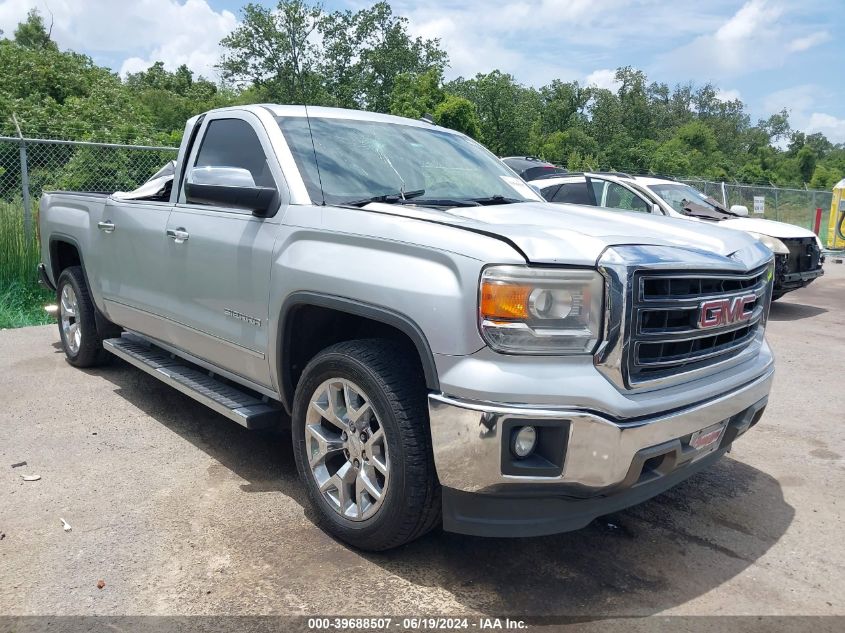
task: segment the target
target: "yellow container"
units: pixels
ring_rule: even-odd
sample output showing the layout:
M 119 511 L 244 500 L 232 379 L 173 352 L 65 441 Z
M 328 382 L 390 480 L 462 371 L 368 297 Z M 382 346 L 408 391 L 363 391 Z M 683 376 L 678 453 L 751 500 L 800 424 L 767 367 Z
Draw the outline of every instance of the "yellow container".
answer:
M 843 214 L 845 214 L 845 179 L 843 179 L 834 186 L 827 235 L 827 247 L 836 250 L 845 249 L 845 240 L 839 233 L 839 226 L 843 221 Z M 845 225 L 841 230 L 845 235 Z

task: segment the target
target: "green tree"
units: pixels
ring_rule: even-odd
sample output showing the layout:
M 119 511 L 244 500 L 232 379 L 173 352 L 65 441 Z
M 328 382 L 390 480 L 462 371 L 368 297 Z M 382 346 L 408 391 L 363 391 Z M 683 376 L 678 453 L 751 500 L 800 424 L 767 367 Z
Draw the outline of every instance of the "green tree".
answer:
M 224 78 L 238 85 L 252 84 L 260 88 L 263 94 L 281 103 L 314 102 L 315 71 L 318 61 L 317 48 L 309 39 L 317 28 L 322 18 L 321 7 L 308 5 L 302 0 L 279 0 L 275 10 L 252 3 L 245 5 L 242 10 L 243 18 L 235 30 L 220 42 L 225 51 L 219 64 Z
M 808 182 L 812 179 L 815 169 L 817 161 L 817 157 L 813 149 L 805 145 L 798 152 L 796 157 L 798 169 L 803 182 Z
M 424 72 L 416 75 L 408 73 L 401 73 L 395 79 L 390 102 L 390 114 L 412 118 L 419 118 L 426 114 L 432 114 L 447 96 L 441 86 L 442 80 L 441 73 L 438 68 L 432 68 Z
M 362 106 L 374 111 L 385 112 L 389 110 L 394 83 L 397 76 L 404 73 L 419 74 L 433 68 L 442 73 L 448 57 L 440 48 L 438 40 L 427 40 L 419 37 L 413 38 L 408 32 L 408 22 L 406 18 L 394 15 L 388 2 L 379 2 L 369 9 L 363 9 L 357 33 L 362 44 L 360 55 Z
M 537 92 L 519 85 L 511 75 L 496 71 L 486 74 L 478 74 L 473 80 L 460 78 L 445 85 L 447 92 L 466 98 L 475 104 L 480 122 L 481 138 L 490 150 L 500 156 L 526 153 L 529 146 L 529 135 L 533 122 L 539 117 L 540 103 Z
M 51 36 L 52 23 L 49 31 L 45 26 L 44 21 L 40 13 L 37 9 L 33 8 L 28 11 L 26 20 L 18 25 L 14 33 L 14 41 L 18 44 L 27 48 L 38 50 L 42 50 L 46 49 L 57 50 L 56 44 L 52 41 Z
M 480 138 L 481 132 L 479 121 L 475 106 L 470 100 L 454 95 L 448 95 L 436 108 L 434 112 L 434 119 L 437 124 L 463 133 L 476 140 Z

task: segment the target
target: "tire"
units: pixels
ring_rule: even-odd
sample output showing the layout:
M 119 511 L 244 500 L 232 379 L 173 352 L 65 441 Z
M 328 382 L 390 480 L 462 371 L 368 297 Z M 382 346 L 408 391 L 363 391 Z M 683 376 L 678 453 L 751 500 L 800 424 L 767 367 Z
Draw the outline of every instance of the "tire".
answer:
M 111 356 L 102 347 L 103 338 L 97 330 L 96 309 L 90 296 L 81 266 L 70 266 L 61 272 L 57 284 L 58 324 L 62 346 L 68 361 L 73 366 L 83 368 L 100 365 L 108 362 Z M 117 327 L 110 324 L 111 328 Z
M 441 508 L 440 488 L 436 477 L 432 454 L 424 379 L 402 346 L 384 339 L 343 342 L 323 350 L 308 363 L 299 381 L 294 398 L 291 430 L 297 468 L 319 525 L 334 537 L 362 550 L 381 551 L 399 546 L 418 538 L 439 524 Z M 324 458 L 314 430 L 338 446 L 338 440 L 345 448 L 326 451 Z M 334 406 L 335 416 L 328 405 L 329 392 L 344 400 Z M 341 488 L 347 491 L 346 500 L 353 505 L 344 506 Z M 381 489 L 381 496 L 378 500 L 370 491 Z M 368 444 L 363 443 L 362 435 L 368 435 Z M 337 486 L 343 479 L 350 483 Z M 323 492 L 318 481 L 323 481 Z

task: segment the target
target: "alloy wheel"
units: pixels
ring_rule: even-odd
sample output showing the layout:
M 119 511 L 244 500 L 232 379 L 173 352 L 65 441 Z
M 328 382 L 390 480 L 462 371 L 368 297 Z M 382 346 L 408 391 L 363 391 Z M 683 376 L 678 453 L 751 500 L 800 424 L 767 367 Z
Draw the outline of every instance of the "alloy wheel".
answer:
M 389 459 L 385 431 L 366 393 L 354 382 L 341 378 L 332 378 L 322 383 L 311 396 L 305 423 L 306 453 L 312 475 L 324 499 L 335 512 L 349 520 L 363 521 L 375 515 L 383 503 L 389 484 Z

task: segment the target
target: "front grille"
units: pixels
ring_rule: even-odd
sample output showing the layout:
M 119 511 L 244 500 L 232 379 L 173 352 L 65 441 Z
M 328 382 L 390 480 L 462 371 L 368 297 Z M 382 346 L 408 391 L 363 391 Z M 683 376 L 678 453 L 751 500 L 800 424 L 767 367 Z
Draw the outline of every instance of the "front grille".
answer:
M 806 238 L 786 238 L 781 240 L 789 250 L 789 255 L 786 261 L 786 273 L 794 273 L 812 271 L 818 269 L 821 253 L 817 242 L 814 237 L 808 237 Z
M 631 386 L 698 369 L 730 358 L 738 354 L 752 342 L 763 322 L 767 310 L 769 270 L 768 265 L 746 274 L 729 274 L 638 271 L 633 275 L 627 366 L 628 381 Z M 704 328 L 699 324 L 703 303 L 728 300 L 728 306 L 743 298 L 741 312 L 750 313 L 750 318 L 723 322 Z

